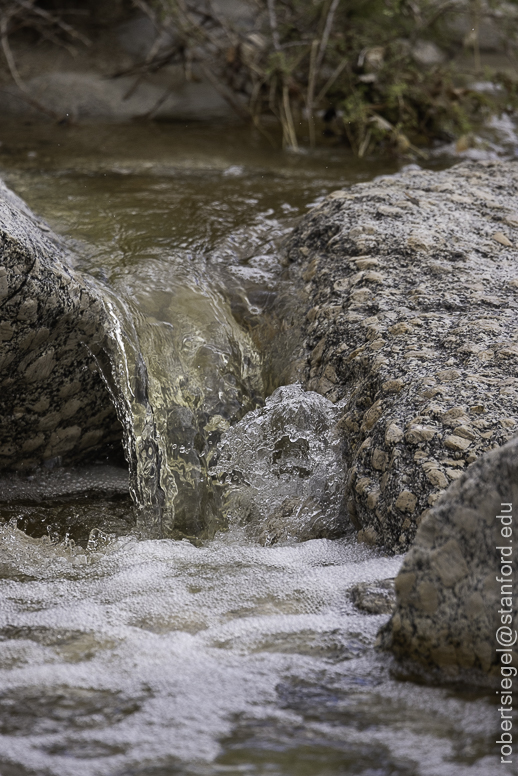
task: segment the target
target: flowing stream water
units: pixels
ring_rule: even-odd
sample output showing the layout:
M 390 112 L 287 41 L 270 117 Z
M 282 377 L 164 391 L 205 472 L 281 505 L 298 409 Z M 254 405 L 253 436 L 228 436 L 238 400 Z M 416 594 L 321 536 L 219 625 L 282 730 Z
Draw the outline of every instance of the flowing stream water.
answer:
M 29 478 L 3 477 L 0 508 L 0 775 L 5 776 L 199 776 L 210 774 L 265 776 L 337 776 L 342 774 L 447 776 L 507 773 L 496 758 L 497 709 L 493 693 L 462 687 L 432 687 L 400 675 L 388 657 L 373 650 L 376 634 L 389 615 L 370 614 L 353 606 L 351 588 L 395 577 L 403 559 L 355 543 L 341 517 L 339 443 L 332 433 L 334 405 L 293 385 L 271 392 L 288 380 L 289 337 L 282 336 L 283 316 L 296 315 L 296 307 L 272 314 L 282 272 L 282 239 L 310 205 L 335 188 L 398 170 L 393 162 L 356 162 L 335 147 L 300 156 L 271 151 L 245 128 L 153 125 L 57 128 L 1 126 L 0 176 L 75 249 L 78 268 L 96 277 L 112 307 L 114 332 L 120 337 L 119 368 L 144 373 L 154 434 L 144 437 L 151 421 L 145 408 L 135 412 L 144 452 L 159 439 L 160 476 L 141 459 L 132 488 L 160 495 L 159 510 L 136 513 L 129 498 L 127 469 L 116 459 L 78 470 L 38 472 Z

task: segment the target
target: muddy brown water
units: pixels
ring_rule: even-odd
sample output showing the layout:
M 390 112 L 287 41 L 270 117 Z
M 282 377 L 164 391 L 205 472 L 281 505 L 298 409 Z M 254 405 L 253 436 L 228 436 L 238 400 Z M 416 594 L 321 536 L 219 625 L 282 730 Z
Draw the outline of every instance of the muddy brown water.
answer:
M 202 541 L 146 540 L 137 536 L 123 469 L 103 464 L 86 472 L 35 473 L 30 488 L 4 479 L 0 534 L 0 772 L 4 776 L 204 776 L 211 774 L 266 776 L 390 776 L 482 776 L 505 772 L 496 757 L 497 709 L 493 694 L 464 687 L 433 687 L 398 677 L 389 659 L 373 650 L 376 633 L 388 615 L 368 615 L 353 607 L 349 591 L 354 584 L 395 577 L 402 560 L 345 539 L 261 546 L 248 537 L 238 523 Z M 140 311 L 144 354 L 155 379 L 156 401 L 168 402 L 179 368 L 210 370 L 226 353 L 221 332 L 249 332 L 260 320 L 280 277 L 279 246 L 290 227 L 320 197 L 347 184 L 398 171 L 394 161 L 355 161 L 338 147 L 297 155 L 271 151 L 247 128 L 157 125 L 70 127 L 0 125 L 0 175 L 76 250 L 78 265 Z M 205 361 L 192 358 L 202 342 Z

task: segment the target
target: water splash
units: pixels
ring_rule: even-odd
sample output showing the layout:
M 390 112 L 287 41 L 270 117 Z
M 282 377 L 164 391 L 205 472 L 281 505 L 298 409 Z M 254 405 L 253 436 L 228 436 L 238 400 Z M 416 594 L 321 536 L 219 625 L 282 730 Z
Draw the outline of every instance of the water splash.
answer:
M 247 414 L 241 421 L 226 432 L 221 442 L 218 461 L 214 468 L 215 474 L 227 487 L 225 509 L 230 521 L 246 525 L 247 532 L 266 545 L 284 541 L 301 541 L 321 537 L 332 538 L 346 533 L 348 524 L 343 507 L 343 498 L 345 473 L 339 436 L 336 430 L 337 408 L 320 394 L 303 390 L 300 385 L 289 385 L 277 389 L 267 401 L 265 407 Z

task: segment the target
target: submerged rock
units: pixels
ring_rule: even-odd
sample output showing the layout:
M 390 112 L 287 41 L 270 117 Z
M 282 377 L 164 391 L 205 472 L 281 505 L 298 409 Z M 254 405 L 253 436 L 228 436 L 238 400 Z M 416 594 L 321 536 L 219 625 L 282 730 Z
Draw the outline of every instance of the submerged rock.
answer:
M 72 269 L 65 250 L 46 225 L 40 222 L 21 200 L 0 182 L 0 469 L 28 470 L 45 463 L 74 464 L 101 456 L 121 444 L 122 430 L 107 388 L 101 377 L 98 362 L 102 357 L 103 343 L 107 332 L 106 315 L 100 295 L 84 276 Z
M 369 614 L 391 614 L 394 610 L 396 601 L 394 579 L 388 579 L 373 583 L 361 583 L 353 587 L 350 592 L 351 600 L 354 605 L 359 609 Z
M 58 72 L 44 72 L 33 77 L 26 84 L 26 92 L 22 92 L 16 84 L 9 84 L 2 89 L 0 105 L 3 115 L 39 117 L 42 113 L 27 99 L 27 95 L 38 102 L 47 110 L 70 121 L 100 120 L 127 121 L 146 115 L 160 105 L 154 114 L 160 118 L 179 121 L 234 119 L 235 113 L 210 83 L 202 82 L 186 82 L 180 68 L 173 79 L 174 88 L 169 95 L 163 96 L 168 84 L 158 76 L 134 90 L 134 79 L 129 77 L 110 79 L 95 71 L 78 72 L 72 71 Z
M 504 662 L 503 654 L 508 647 L 509 663 L 518 666 L 516 635 L 518 628 L 518 607 L 513 584 L 518 572 L 517 552 L 512 550 L 518 542 L 517 520 L 513 513 L 518 503 L 518 439 L 514 439 L 501 448 L 487 454 L 478 460 L 454 483 L 422 522 L 412 548 L 406 557 L 396 581 L 397 607 L 391 619 L 379 634 L 379 646 L 391 650 L 399 659 L 410 659 L 429 669 L 439 669 L 453 677 L 466 671 L 497 677 Z
M 236 120 L 236 111 L 222 95 L 222 89 L 199 68 L 197 60 L 201 52 L 199 47 L 192 68 L 193 72 L 188 77 L 183 65 L 175 61 L 177 52 L 183 48 L 183 33 L 174 26 L 153 21 L 144 13 L 129 17 L 119 9 L 103 22 L 95 10 L 96 23 L 90 31 L 96 40 L 93 46 L 79 46 L 71 57 L 59 57 L 59 48 L 35 46 L 33 38 L 19 36 L 16 47 L 16 62 L 23 62 L 23 81 L 16 82 L 0 72 L 0 112 L 2 116 L 40 118 L 46 113 L 65 122 L 90 121 L 114 121 L 123 122 L 148 116 L 171 121 L 220 121 Z M 231 24 L 236 23 L 243 32 L 254 27 L 254 8 L 243 2 L 235 4 L 226 2 L 218 12 Z M 152 52 L 158 55 L 161 66 L 149 68 L 144 77 L 135 77 Z M 102 3 L 103 8 L 113 7 L 113 3 Z M 249 41 L 248 48 L 255 48 Z
M 446 489 L 482 454 L 505 443 L 518 429 L 518 340 L 516 324 L 518 305 L 518 163 L 492 162 L 467 162 L 440 173 L 416 169 L 332 193 L 304 219 L 292 235 L 287 250 L 293 273 L 304 280 L 309 299 L 305 323 L 305 387 L 338 404 L 348 473 L 345 491 L 349 512 L 360 539 L 399 552 L 410 547 L 418 526 Z

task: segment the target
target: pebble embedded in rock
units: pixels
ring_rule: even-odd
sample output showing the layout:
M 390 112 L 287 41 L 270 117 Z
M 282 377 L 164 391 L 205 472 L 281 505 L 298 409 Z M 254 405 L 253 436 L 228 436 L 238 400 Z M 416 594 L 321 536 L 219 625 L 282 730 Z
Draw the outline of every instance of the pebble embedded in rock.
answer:
M 497 242 L 506 247 L 511 247 L 514 245 L 513 244 L 505 234 L 501 232 L 498 232 L 493 235 L 493 239 Z

